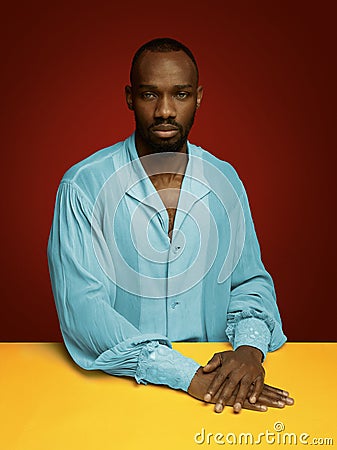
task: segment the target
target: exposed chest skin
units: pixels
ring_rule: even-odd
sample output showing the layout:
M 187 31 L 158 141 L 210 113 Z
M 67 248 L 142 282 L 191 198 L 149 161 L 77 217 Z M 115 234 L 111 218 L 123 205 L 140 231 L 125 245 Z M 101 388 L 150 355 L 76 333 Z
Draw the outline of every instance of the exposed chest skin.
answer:
M 168 235 L 171 240 L 172 237 L 172 232 L 174 228 L 174 223 L 176 212 L 177 207 L 179 199 L 180 191 L 183 179 L 183 175 L 181 174 L 162 173 L 160 174 L 149 176 L 154 186 L 161 198 L 166 208 L 168 214 L 169 220 L 169 226 Z

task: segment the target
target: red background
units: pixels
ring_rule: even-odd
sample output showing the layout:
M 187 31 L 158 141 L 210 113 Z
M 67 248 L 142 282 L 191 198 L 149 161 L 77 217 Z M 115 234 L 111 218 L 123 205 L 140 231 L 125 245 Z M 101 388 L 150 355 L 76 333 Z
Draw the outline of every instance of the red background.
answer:
M 123 91 L 133 53 L 144 42 L 157 36 L 169 36 L 181 40 L 191 48 L 198 61 L 205 94 L 190 140 L 233 164 L 246 185 L 266 267 L 273 274 L 285 332 L 291 341 L 327 341 L 336 339 L 334 307 L 336 302 L 335 279 L 335 189 L 336 72 L 333 66 L 336 56 L 335 13 L 332 2 L 283 1 L 235 2 L 224 1 L 214 2 L 160 2 L 150 0 L 144 3 L 132 1 L 116 7 L 112 2 L 59 2 L 54 6 L 49 2 L 19 2 L 2 10 L 1 40 L 2 52 L 1 86 L 2 202 L 2 223 L 0 341 L 53 341 L 61 339 L 48 276 L 46 248 L 57 186 L 65 170 L 91 153 L 126 137 L 133 131 L 133 117 L 125 105 Z

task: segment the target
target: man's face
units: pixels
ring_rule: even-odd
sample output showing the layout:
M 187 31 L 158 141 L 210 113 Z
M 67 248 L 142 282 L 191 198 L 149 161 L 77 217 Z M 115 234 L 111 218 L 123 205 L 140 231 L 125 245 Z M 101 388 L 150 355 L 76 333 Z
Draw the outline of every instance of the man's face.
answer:
M 134 111 L 136 124 L 136 142 L 138 153 L 142 155 L 160 152 L 186 152 L 186 141 L 194 120 L 195 112 L 201 101 L 202 95 L 202 87 L 197 85 L 197 74 L 196 69 L 192 61 L 183 51 L 162 53 L 145 51 L 136 64 L 132 79 L 132 87 L 126 86 L 126 98 L 129 108 Z

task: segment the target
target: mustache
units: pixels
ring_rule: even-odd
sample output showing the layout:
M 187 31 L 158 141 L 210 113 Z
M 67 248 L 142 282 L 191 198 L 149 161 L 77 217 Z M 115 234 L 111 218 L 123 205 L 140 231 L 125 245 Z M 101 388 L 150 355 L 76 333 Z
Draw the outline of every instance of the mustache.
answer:
M 173 119 L 170 118 L 166 119 L 158 118 L 155 122 L 150 125 L 149 129 L 161 125 L 171 125 L 177 128 L 181 131 L 183 130 L 183 129 L 182 125 L 177 122 Z

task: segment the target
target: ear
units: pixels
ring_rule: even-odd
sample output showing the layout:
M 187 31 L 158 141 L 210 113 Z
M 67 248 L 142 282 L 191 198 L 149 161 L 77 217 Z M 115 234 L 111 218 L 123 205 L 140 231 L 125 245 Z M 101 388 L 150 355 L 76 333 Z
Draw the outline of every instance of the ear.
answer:
M 197 91 L 197 95 L 196 108 L 199 108 L 200 106 L 203 95 L 203 88 L 202 86 L 198 86 Z
M 132 94 L 132 90 L 131 86 L 126 86 L 125 89 L 125 94 L 127 105 L 130 110 L 133 110 Z

